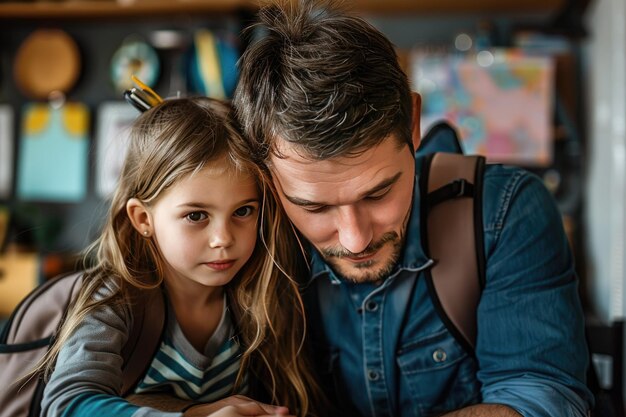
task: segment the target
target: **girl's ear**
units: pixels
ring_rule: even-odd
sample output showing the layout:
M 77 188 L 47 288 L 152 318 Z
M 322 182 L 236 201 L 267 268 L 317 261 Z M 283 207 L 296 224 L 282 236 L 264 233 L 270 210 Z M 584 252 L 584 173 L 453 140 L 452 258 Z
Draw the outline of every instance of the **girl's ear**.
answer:
M 127 201 L 126 208 L 127 214 L 134 228 L 144 237 L 150 237 L 153 232 L 151 217 L 150 213 L 141 201 L 136 198 L 132 198 Z

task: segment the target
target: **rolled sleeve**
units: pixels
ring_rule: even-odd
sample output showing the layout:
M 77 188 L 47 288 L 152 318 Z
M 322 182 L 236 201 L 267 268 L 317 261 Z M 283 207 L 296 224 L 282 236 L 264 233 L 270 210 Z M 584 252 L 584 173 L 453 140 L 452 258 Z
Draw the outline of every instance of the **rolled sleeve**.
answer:
M 588 361 L 588 353 L 584 337 L 584 320 L 578 292 L 578 283 L 568 242 L 563 230 L 561 216 L 552 197 L 537 177 L 521 170 L 503 167 L 492 167 L 491 176 L 485 177 L 485 195 L 496 196 L 495 202 L 485 201 L 485 246 L 487 258 L 486 284 L 477 313 L 478 327 L 476 353 L 479 364 L 478 377 L 482 384 L 483 402 L 505 404 L 527 417 L 554 416 L 584 416 L 593 400 L 584 382 Z
M 545 380 L 542 376 L 525 375 L 519 378 L 503 381 L 486 387 L 483 391 L 483 403 L 494 403 L 506 405 L 514 409 L 523 416 L 587 416 L 588 404 L 580 396 L 561 384 Z

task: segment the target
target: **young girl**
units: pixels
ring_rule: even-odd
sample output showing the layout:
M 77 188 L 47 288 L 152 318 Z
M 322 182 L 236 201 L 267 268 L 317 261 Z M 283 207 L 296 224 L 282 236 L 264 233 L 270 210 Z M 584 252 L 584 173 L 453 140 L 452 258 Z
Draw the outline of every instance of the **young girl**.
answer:
M 302 308 L 296 285 L 289 275 L 295 267 L 288 251 L 293 243 L 273 197 L 267 194 L 263 174 L 249 158 L 245 143 L 233 121 L 230 106 L 208 98 L 168 99 L 140 116 L 132 127 L 127 157 L 103 232 L 87 253 L 91 262 L 79 297 L 41 368 L 49 377 L 42 403 L 42 416 L 178 416 L 151 408 L 137 406 L 120 397 L 122 360 L 121 352 L 130 331 L 133 318 L 129 302 L 131 291 L 162 288 L 166 295 L 168 316 L 164 337 L 148 371 L 135 388 L 135 394 L 164 392 L 184 400 L 208 404 L 189 408 L 183 415 L 221 416 L 286 414 L 287 408 L 256 403 L 239 394 L 249 394 L 260 380 L 270 402 L 288 407 L 289 411 L 303 416 L 311 411 L 308 391 L 316 385 L 300 353 L 304 329 Z

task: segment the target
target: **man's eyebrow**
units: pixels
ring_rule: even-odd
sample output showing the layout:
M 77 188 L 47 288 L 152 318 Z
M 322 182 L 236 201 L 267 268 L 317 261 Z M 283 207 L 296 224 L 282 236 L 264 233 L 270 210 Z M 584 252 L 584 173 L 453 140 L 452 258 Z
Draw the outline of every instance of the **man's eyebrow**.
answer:
M 402 172 L 398 172 L 394 176 L 382 181 L 382 182 L 370 189 L 361 194 L 360 199 L 376 193 L 385 189 L 396 183 L 400 178 L 402 176 Z
M 285 195 L 285 198 L 290 202 L 295 205 L 302 207 L 313 207 L 322 206 L 325 204 L 321 203 L 317 203 L 304 199 L 297 197 Z
M 394 184 L 398 181 L 402 174 L 402 172 L 399 172 L 392 177 L 386 179 L 370 189 L 362 193 L 358 198 L 361 199 L 369 195 L 374 194 L 387 188 Z M 316 207 L 329 205 L 322 202 L 315 202 L 297 197 L 291 196 L 285 194 L 285 198 L 290 202 L 295 205 L 302 207 Z

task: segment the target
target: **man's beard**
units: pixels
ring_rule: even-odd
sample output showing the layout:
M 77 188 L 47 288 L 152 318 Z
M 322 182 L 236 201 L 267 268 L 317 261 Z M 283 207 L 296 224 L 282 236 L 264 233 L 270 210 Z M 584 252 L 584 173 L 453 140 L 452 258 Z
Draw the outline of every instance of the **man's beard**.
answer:
M 403 237 L 394 231 L 385 233 L 378 241 L 370 243 L 366 249 L 359 253 L 353 253 L 342 247 L 328 248 L 322 249 L 321 253 L 324 259 L 337 275 L 346 280 L 356 283 L 380 283 L 390 275 L 400 257 L 404 241 Z M 391 244 L 393 249 L 391 255 L 385 260 L 365 260 L 362 262 L 351 262 L 352 267 L 361 271 L 359 274 L 351 274 L 341 270 L 345 268 L 337 261 L 346 256 L 353 257 L 365 257 L 377 252 L 387 244 Z M 376 269 L 368 270 L 378 263 L 385 262 L 383 265 Z

